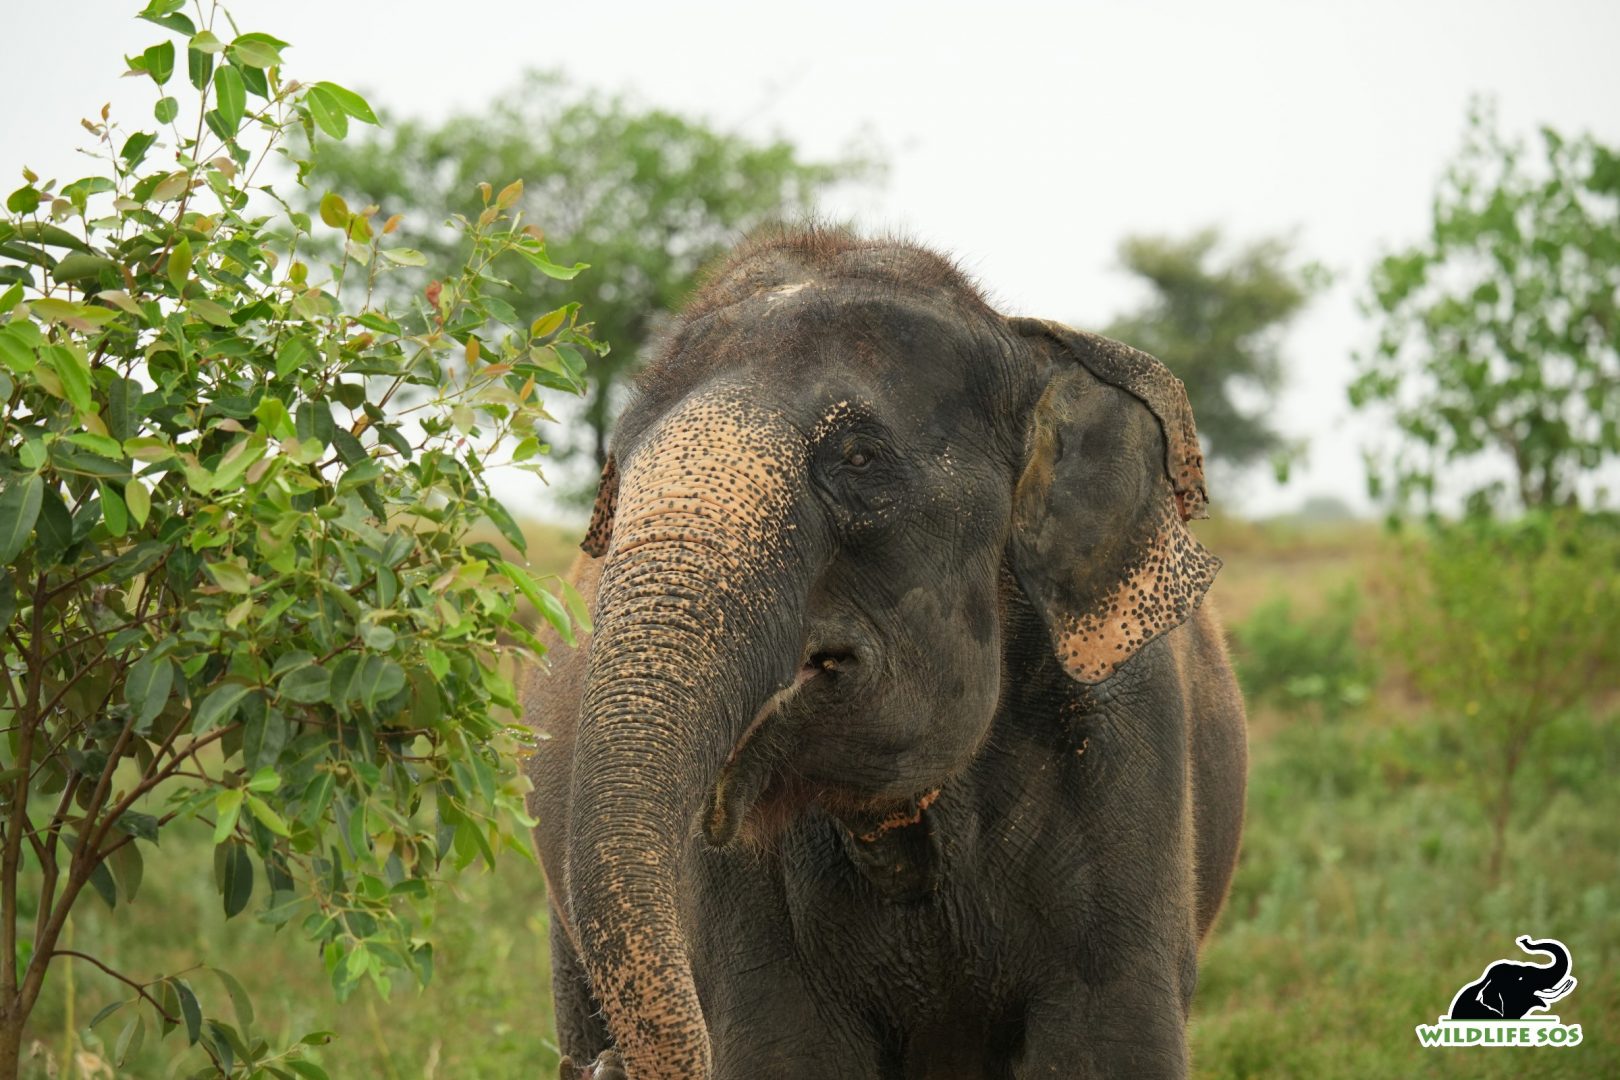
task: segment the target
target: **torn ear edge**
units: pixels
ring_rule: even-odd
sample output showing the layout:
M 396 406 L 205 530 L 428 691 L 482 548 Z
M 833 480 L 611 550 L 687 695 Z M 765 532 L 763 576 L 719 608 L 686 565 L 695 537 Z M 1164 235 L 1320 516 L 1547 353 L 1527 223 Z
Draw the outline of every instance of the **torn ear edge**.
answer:
M 605 554 L 611 542 L 618 497 L 619 481 L 615 457 L 610 455 L 603 468 L 590 522 L 580 546 L 585 553 L 594 558 L 599 558 Z

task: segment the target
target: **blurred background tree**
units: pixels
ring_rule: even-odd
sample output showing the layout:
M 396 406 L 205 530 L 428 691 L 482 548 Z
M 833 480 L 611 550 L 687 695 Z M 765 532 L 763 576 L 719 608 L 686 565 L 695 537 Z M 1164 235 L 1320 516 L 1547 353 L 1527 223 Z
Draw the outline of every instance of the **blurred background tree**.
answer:
M 1543 126 L 1538 163 L 1522 141 L 1501 136 L 1491 103 L 1474 101 L 1461 150 L 1447 171 L 1433 201 L 1433 230 L 1423 241 L 1384 257 L 1374 270 L 1367 309 L 1381 321 L 1376 347 L 1356 357 L 1361 372 L 1349 390 L 1353 406 L 1391 412 L 1401 441 L 1369 463 L 1369 489 L 1375 499 L 1387 494 L 1399 505 L 1418 495 L 1431 507 L 1444 482 L 1477 513 L 1513 502 L 1527 510 L 1583 501 L 1579 478 L 1620 454 L 1620 151 L 1588 136 L 1571 139 Z M 1451 465 L 1508 462 L 1511 487 L 1476 470 Z
M 590 453 L 598 467 L 605 462 L 608 435 L 628 378 L 636 369 L 663 313 L 677 310 L 702 266 L 749 230 L 769 221 L 809 215 L 821 193 L 835 183 L 871 181 L 881 172 L 875 156 L 859 151 L 829 161 L 809 160 L 787 139 L 761 142 L 716 128 L 705 121 L 569 84 L 556 74 L 535 72 L 482 113 L 454 115 L 438 125 L 419 120 L 392 121 L 370 140 L 319 145 L 314 156 L 313 184 L 361 194 L 388 214 L 423 206 L 452 206 L 473 217 L 480 209 L 469 193 L 484 176 L 522 176 L 527 184 L 521 209 L 546 231 L 548 247 L 560 264 L 583 258 L 594 266 L 590 275 L 559 283 L 514 258 L 496 268 L 510 283 L 509 300 L 580 301 L 610 352 L 592 362 L 582 424 L 563 425 L 579 435 L 552 446 L 554 460 Z M 422 246 L 431 259 L 450 256 L 461 238 L 443 228 Z M 422 233 L 439 222 L 420 221 Z
M 1120 242 L 1119 257 L 1125 269 L 1149 285 L 1150 296 L 1142 306 L 1115 319 L 1103 332 L 1157 356 L 1185 382 L 1207 459 L 1238 469 L 1271 458 L 1281 476 L 1297 450 L 1280 435 L 1269 419 L 1285 381 L 1285 363 L 1281 351 L 1282 334 L 1313 296 L 1329 283 L 1329 274 L 1316 263 L 1296 264 L 1291 240 L 1283 237 L 1260 238 L 1224 256 L 1221 231 L 1210 227 L 1185 237 L 1133 235 Z

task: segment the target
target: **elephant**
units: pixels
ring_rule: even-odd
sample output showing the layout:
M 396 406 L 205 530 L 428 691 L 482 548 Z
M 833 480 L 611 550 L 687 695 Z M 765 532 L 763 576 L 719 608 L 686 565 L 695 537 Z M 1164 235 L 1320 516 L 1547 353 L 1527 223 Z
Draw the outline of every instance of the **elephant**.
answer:
M 1460 989 L 1452 1002 L 1448 1018 L 1455 1020 L 1520 1020 L 1534 1009 L 1545 1008 L 1574 989 L 1577 980 L 1570 975 L 1570 956 L 1564 945 L 1555 939 L 1535 940 L 1523 935 L 1516 940 L 1519 947 L 1527 953 L 1549 953 L 1554 961 L 1546 966 L 1521 962 L 1499 961 L 1489 965 L 1480 978 Z
M 1223 903 L 1238 852 L 1247 771 L 1246 714 L 1207 591 L 1220 565 L 1186 524 L 1207 514 L 1201 451 L 1184 385 L 1148 354 L 1048 320 L 1000 315 L 952 261 L 912 242 L 822 227 L 777 229 L 743 240 L 672 319 L 621 414 L 573 579 L 595 618 L 580 647 L 525 676 L 520 697 L 536 746 L 527 766 L 536 844 L 549 891 L 553 994 L 564 1077 L 690 1080 L 1183 1076 L 1199 948 Z

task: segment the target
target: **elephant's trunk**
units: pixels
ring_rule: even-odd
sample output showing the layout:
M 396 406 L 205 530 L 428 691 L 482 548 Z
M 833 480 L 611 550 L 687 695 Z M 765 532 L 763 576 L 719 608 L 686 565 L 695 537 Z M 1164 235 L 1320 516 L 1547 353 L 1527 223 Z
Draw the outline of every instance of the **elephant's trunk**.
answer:
M 1545 990 L 1555 987 L 1563 981 L 1570 968 L 1570 958 L 1568 953 L 1559 942 L 1551 940 L 1533 941 L 1527 938 L 1520 938 L 1518 944 L 1527 952 L 1542 952 L 1550 954 L 1554 957 L 1553 963 L 1544 969 L 1540 978 L 1542 985 L 1540 989 Z
M 723 409 L 701 398 L 687 404 L 637 449 L 620 482 L 618 509 L 602 575 L 575 759 L 567 874 L 570 910 L 580 939 L 583 962 L 629 1074 L 637 1080 L 705 1080 L 711 1073 L 711 1051 L 682 922 L 681 871 L 706 793 L 753 712 L 794 670 L 797 646 L 790 639 L 799 602 L 779 587 L 794 545 L 785 523 L 794 463 L 785 433 L 767 423 L 744 421 L 747 411 L 734 403 Z

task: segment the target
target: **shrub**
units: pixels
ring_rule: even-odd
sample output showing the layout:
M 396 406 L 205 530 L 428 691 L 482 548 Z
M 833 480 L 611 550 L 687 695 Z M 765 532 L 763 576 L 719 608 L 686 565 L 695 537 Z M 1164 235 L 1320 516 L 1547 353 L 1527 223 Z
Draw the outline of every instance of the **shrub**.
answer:
M 1392 655 L 1407 667 L 1414 683 L 1435 705 L 1460 721 L 1468 733 L 1457 751 L 1490 818 L 1493 837 L 1486 873 L 1493 880 L 1499 877 L 1518 774 L 1536 755 L 1538 735 L 1555 719 L 1617 688 L 1616 666 L 1620 664 L 1620 536 L 1608 521 L 1571 512 L 1533 514 L 1511 524 L 1478 519 L 1437 527 L 1427 544 L 1409 543 L 1388 638 Z
M 1348 583 L 1330 596 L 1324 609 L 1314 616 L 1295 616 L 1290 598 L 1278 595 L 1264 601 L 1234 633 L 1237 644 L 1237 669 L 1242 686 L 1251 701 L 1269 701 L 1285 707 L 1315 707 L 1325 719 L 1333 720 L 1366 702 L 1375 678 L 1372 664 L 1356 640 L 1354 633 L 1362 602 L 1354 583 Z
M 287 205 L 259 172 L 300 127 L 312 141 L 376 119 L 362 97 L 334 83 L 284 80 L 279 38 L 237 30 L 216 6 L 198 28 L 177 0 L 152 0 L 139 15 L 173 34 L 129 60 L 157 89 L 155 123 L 125 134 L 105 111 L 91 122 L 102 169 L 62 185 L 27 172 L 0 221 L 0 653 L 5 672 L 0 710 L 0 886 L 0 1076 L 15 1076 L 22 1029 L 53 959 L 83 955 L 60 947 L 65 920 L 86 886 L 110 907 L 133 900 L 142 886 L 144 849 L 175 829 L 205 829 L 215 845 L 212 872 L 227 916 L 259 900 L 260 917 L 313 941 L 340 997 L 365 982 L 384 993 L 401 974 L 426 982 L 432 971 L 431 904 L 448 873 L 510 847 L 528 854 L 514 737 L 497 717 L 515 704 L 508 657 L 544 649 L 513 616 L 521 597 L 568 639 L 583 610 L 569 591 L 557 596 L 466 530 L 486 517 L 521 551 L 524 538 L 487 486 L 493 461 L 536 470 L 542 388 L 577 393 L 592 344 L 573 304 L 531 319 L 486 302 L 492 260 L 510 253 L 549 275 L 571 277 L 512 210 L 522 186 L 481 187 L 481 212 L 464 221 L 465 255 L 401 312 L 372 305 L 381 275 L 426 261 L 396 239 L 398 221 L 325 194 L 317 222 Z M 324 1076 L 298 1045 L 279 1051 L 254 1031 L 240 985 L 221 972 L 221 995 L 178 975 L 143 983 L 84 955 L 132 992 L 93 1021 L 121 1012 L 115 1056 L 179 1028 L 210 1074 Z M 344 238 L 337 265 L 318 270 L 300 258 L 318 227 Z

